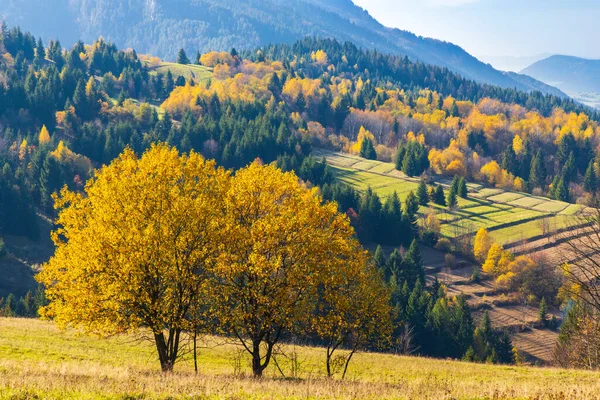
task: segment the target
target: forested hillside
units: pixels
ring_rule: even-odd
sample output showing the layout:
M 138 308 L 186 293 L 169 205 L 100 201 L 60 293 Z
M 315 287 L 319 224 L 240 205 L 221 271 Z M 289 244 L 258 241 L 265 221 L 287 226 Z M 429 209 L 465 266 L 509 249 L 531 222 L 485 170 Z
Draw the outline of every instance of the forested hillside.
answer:
M 387 53 L 406 55 L 412 59 L 444 67 L 476 81 L 522 90 L 537 90 L 559 96 L 566 96 L 557 89 L 520 75 L 503 73 L 481 62 L 456 45 L 441 41 L 419 37 L 409 32 L 386 28 L 349 0 L 328 0 L 324 1 L 304 0 L 232 1 L 198 0 L 171 1 L 161 0 L 113 0 L 98 2 L 83 0 L 61 0 L 43 4 L 30 0 L 1 0 L 0 15 L 13 25 L 18 24 L 27 29 L 33 29 L 46 40 L 59 37 L 67 43 L 73 43 L 80 39 L 88 43 L 101 36 L 123 48 L 135 48 L 138 52 L 149 53 L 173 61 L 178 48 L 183 47 L 189 53 L 215 51 L 228 51 L 233 47 L 239 50 L 250 49 L 272 43 L 290 43 L 308 36 L 326 37 L 354 43 L 363 48 L 374 49 Z
M 469 196 L 467 182 L 553 197 L 559 201 L 591 204 L 598 187 L 598 146 L 600 139 L 599 115 L 569 99 L 482 85 L 441 68 L 329 40 L 308 38 L 291 45 L 271 45 L 255 51 L 208 52 L 194 57 L 179 49 L 178 64 L 167 64 L 155 57 L 120 48 L 102 39 L 63 48 L 58 40 L 47 43 L 19 29 L 3 27 L 0 33 L 0 107 L 2 186 L 0 229 L 8 244 L 3 262 L 24 260 L 16 251 L 12 238 L 28 236 L 32 243 L 39 239 L 40 216 L 56 218 L 54 193 L 67 186 L 58 208 L 73 206 L 74 214 L 58 222 L 62 227 L 79 220 L 93 221 L 76 213 L 87 207 L 83 194 L 100 196 L 106 214 L 115 211 L 117 194 L 123 198 L 120 226 L 126 229 L 140 221 L 138 200 L 155 192 L 177 199 L 169 185 L 154 187 L 149 174 L 139 174 L 141 194 L 134 196 L 124 179 L 123 186 L 110 186 L 110 181 L 145 171 L 176 172 L 186 165 L 203 166 L 200 155 L 218 164 L 205 163 L 208 177 L 216 165 L 239 172 L 230 180 L 222 169 L 223 184 L 217 183 L 212 204 L 226 204 L 231 215 L 239 211 L 235 199 L 253 192 L 247 188 L 264 184 L 261 173 L 270 180 L 270 196 L 280 184 L 313 213 L 301 214 L 309 229 L 324 229 L 311 216 L 326 211 L 324 219 L 338 221 L 352 253 L 363 254 L 354 240 L 354 231 L 363 246 L 391 246 L 387 255 L 381 248 L 373 255 L 378 274 L 354 272 L 369 282 L 383 278 L 383 289 L 390 297 L 376 297 L 395 311 L 390 316 L 392 345 L 360 340 L 356 347 L 389 349 L 403 345 L 403 352 L 480 361 L 511 363 L 518 359 L 508 332 L 496 330 L 487 312 L 475 322 L 465 295 L 451 295 L 438 280 L 428 282 L 419 243 L 430 245 L 445 243 L 442 251 L 473 258 L 473 247 L 448 242 L 434 208 L 458 211 Z M 338 180 L 324 161 L 313 156 L 313 148 L 322 148 L 395 163 L 396 173 L 420 178 L 418 189 L 401 197 L 396 191 L 359 190 Z M 558 303 L 558 286 L 552 281 L 541 293 L 528 287 L 544 270 L 543 265 L 507 252 L 487 238 L 481 265 L 473 272 L 472 282 L 478 282 L 480 272 L 504 284 L 498 291 L 526 293 L 531 304 Z M 13 283 L 4 290 L 18 292 L 20 299 L 7 295 L 2 306 L 2 314 L 33 316 L 44 302 L 41 290 Z M 40 279 L 50 287 L 61 279 L 64 265 L 81 266 L 91 255 L 84 250 L 100 244 L 86 231 L 77 253 L 58 252 L 52 268 L 47 265 Z M 95 306 L 91 302 L 52 310 L 58 315 L 64 314 L 67 321 L 79 311 Z M 318 187 L 319 202 L 308 196 L 294 175 L 280 173 L 272 164 L 285 172 L 293 171 L 307 187 Z M 131 239 L 116 246 L 134 253 L 149 246 Z M 116 315 L 104 325 L 89 319 L 89 326 L 122 329 Z M 103 214 L 96 216 L 93 232 L 110 231 Z M 161 141 L 183 152 L 195 151 L 191 162 L 165 146 L 154 146 Z M 118 280 L 119 292 L 137 299 L 136 289 Z M 288 221 L 301 215 L 288 210 L 277 223 L 290 230 Z M 91 285 L 77 289 L 87 295 L 89 289 L 103 285 L 92 280 L 69 279 Z M 312 341 L 325 341 L 327 332 L 302 333 Z M 225 276 L 217 283 L 229 289 L 235 286 L 235 277 Z M 282 330 L 290 334 L 298 321 L 284 320 Z M 203 216 L 215 210 L 201 203 L 194 212 Z M 192 201 L 197 180 L 191 180 L 192 189 L 182 198 Z M 222 307 L 238 307 L 227 300 L 242 294 L 231 293 Z M 316 279 L 327 279 L 322 270 L 314 270 Z M 239 234 L 253 248 L 240 223 Z M 298 241 L 300 251 L 315 244 Z M 320 245 L 325 246 L 328 232 L 323 230 Z M 291 245 L 274 244 L 276 253 Z M 311 258 L 311 265 L 321 264 L 322 258 Z M 103 179 L 89 179 L 104 170 Z M 304 313 L 319 318 L 317 309 Z M 452 180 L 445 192 L 440 183 Z M 283 237 L 275 231 L 267 232 L 274 238 Z M 243 251 L 230 257 L 245 258 Z M 315 301 L 323 301 L 316 290 Z M 102 305 L 102 295 L 94 298 Z

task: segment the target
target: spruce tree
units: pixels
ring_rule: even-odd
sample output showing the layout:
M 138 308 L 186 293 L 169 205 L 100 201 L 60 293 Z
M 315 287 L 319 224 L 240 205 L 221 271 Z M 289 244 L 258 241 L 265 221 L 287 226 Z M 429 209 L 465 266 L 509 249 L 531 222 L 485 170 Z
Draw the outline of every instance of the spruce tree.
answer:
M 584 190 L 590 193 L 595 193 L 598 185 L 597 178 L 594 165 L 594 161 L 592 160 L 587 167 L 584 179 Z
M 514 175 L 517 171 L 517 164 L 516 155 L 514 151 L 513 146 L 508 146 L 503 153 L 501 167 L 505 170 Z
M 417 190 L 417 195 L 419 202 L 420 205 L 425 206 L 429 203 L 429 196 L 425 182 L 423 179 L 421 179 Z
M 504 364 L 514 364 L 514 357 L 512 341 L 508 332 L 505 330 L 500 338 L 497 346 L 497 350 L 498 362 Z
M 375 160 L 377 159 L 377 155 L 373 145 L 373 142 L 369 139 L 365 138 L 361 144 L 360 155 L 362 157 L 371 160 Z
M 539 307 L 538 316 L 539 323 L 540 322 L 545 325 L 547 318 L 548 314 L 547 313 L 547 305 L 545 297 L 541 300 Z
M 407 152 L 407 153 L 404 157 L 402 165 L 402 170 L 407 176 L 412 177 L 416 175 L 417 175 L 417 168 L 416 163 L 413 152 Z
M 374 255 L 373 257 L 373 261 L 376 267 L 381 271 L 385 271 L 387 262 L 385 255 L 381 246 L 379 245 L 378 245 Z
M 532 189 L 538 187 L 543 188 L 545 184 L 546 174 L 544 159 L 541 150 L 538 150 L 536 155 L 532 161 L 530 174 L 529 178 L 529 182 Z
M 458 196 L 464 199 L 468 198 L 468 190 L 466 182 L 467 181 L 463 178 L 465 177 L 461 177 L 459 181 L 458 188 Z
M 182 48 L 178 51 L 177 62 L 179 64 L 183 64 L 185 65 L 190 64 L 190 61 L 184 49 Z
M 565 178 L 561 178 L 559 181 L 557 186 L 554 192 L 554 197 L 555 199 L 561 201 L 568 202 L 570 201 L 570 197 L 569 190 L 567 182 Z
M 443 188 L 440 184 L 438 184 L 435 189 L 434 202 L 435 203 L 442 206 L 446 206 L 446 201 L 444 193 Z
M 574 182 L 577 177 L 577 169 L 575 161 L 575 156 L 573 152 L 571 152 L 564 165 L 562 170 L 562 174 L 563 180 L 564 178 L 567 183 L 570 182 Z
M 447 206 L 452 209 L 457 207 L 458 204 L 457 193 L 454 187 L 451 187 L 448 193 L 447 198 Z
M 423 286 L 425 282 L 425 275 L 422 258 L 418 244 L 416 240 L 413 240 L 402 261 L 399 279 L 402 280 L 406 280 L 412 288 L 418 281 Z

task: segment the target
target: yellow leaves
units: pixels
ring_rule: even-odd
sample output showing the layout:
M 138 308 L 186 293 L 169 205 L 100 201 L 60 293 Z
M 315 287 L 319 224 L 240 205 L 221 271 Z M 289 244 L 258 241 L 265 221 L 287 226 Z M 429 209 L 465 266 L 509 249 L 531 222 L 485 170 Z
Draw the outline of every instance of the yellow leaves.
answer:
M 458 175 L 465 176 L 466 172 L 465 161 L 465 156 L 460 150 L 458 142 L 455 140 L 451 140 L 449 147 L 442 151 L 435 149 L 430 150 L 428 158 L 432 169 L 439 174 Z
M 514 152 L 518 155 L 519 155 L 524 151 L 524 147 L 523 142 L 520 136 L 519 135 L 515 135 L 513 139 L 513 143 L 512 144 Z
M 365 139 L 368 139 L 372 141 L 375 146 L 376 143 L 375 138 L 373 134 L 362 126 L 361 126 L 359 130 L 359 134 L 358 135 L 357 140 L 352 146 L 349 151 L 354 154 L 358 154 Z
M 28 148 L 28 143 L 26 139 L 23 139 L 19 147 L 19 158 L 20 160 L 24 160 L 27 154 Z
M 230 66 L 234 64 L 234 60 L 230 53 L 226 52 L 208 52 L 210 53 L 203 54 L 200 59 L 200 63 L 204 66 L 210 67 L 214 67 L 219 64 L 226 64 Z
M 179 314 L 183 307 L 193 310 L 198 305 L 205 277 L 200 272 L 209 267 L 213 261 L 215 225 L 229 174 L 194 153 L 179 158 L 177 151 L 164 146 L 154 146 L 139 159 L 128 149 L 109 166 L 102 168 L 86 186 L 84 195 L 73 193 L 65 189 L 55 201 L 60 213 L 56 222 L 59 228 L 54 234 L 56 253 L 43 268 L 37 279 L 46 285 L 48 298 L 52 301 L 43 313 L 62 326 L 74 325 L 99 334 L 111 334 L 142 326 L 160 330 L 170 323 L 185 329 L 188 322 Z M 59 144 L 58 153 L 64 155 L 69 149 Z M 178 290 L 187 287 L 183 294 Z
M 493 239 L 485 228 L 480 228 L 475 237 L 474 241 L 474 245 L 473 252 L 476 259 L 481 262 L 485 261 L 489 251 L 493 243 Z
M 482 266 L 482 270 L 486 273 L 498 275 L 498 264 L 502 256 L 503 251 L 504 251 L 502 246 L 494 242 L 489 249 L 485 263 Z
M 311 56 L 311 60 L 317 64 L 322 65 L 326 65 L 328 62 L 328 57 L 327 53 L 322 50 L 318 50 L 317 52 L 312 51 Z
M 49 143 L 51 139 L 49 134 L 48 130 L 44 124 L 39 135 L 39 143 L 40 145 L 47 144 Z

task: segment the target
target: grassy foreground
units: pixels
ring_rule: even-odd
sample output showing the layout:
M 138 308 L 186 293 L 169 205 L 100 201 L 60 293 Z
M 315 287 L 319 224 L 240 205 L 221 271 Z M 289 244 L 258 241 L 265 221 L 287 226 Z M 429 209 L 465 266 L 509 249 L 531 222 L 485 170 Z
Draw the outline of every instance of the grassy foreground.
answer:
M 4 319 L 0 320 L 0 398 L 15 399 L 146 399 L 167 399 L 182 398 L 205 399 L 424 399 L 587 399 L 600 398 L 600 381 L 597 374 L 592 372 L 507 366 L 493 366 L 450 361 L 377 354 L 357 354 L 346 381 L 329 380 L 324 377 L 323 349 L 286 346 L 287 354 L 297 351 L 300 364 L 300 378 L 282 378 L 273 365 L 266 371 L 263 379 L 255 380 L 246 375 L 249 371 L 246 358 L 237 357 L 239 349 L 230 343 L 201 349 L 199 353 L 199 374 L 195 375 L 189 356 L 180 362 L 174 374 L 164 375 L 160 373 L 150 344 L 138 344 L 132 336 L 105 340 L 76 335 L 72 332 L 60 333 L 52 323 L 35 320 Z M 290 372 L 290 363 L 279 359 L 283 372 Z

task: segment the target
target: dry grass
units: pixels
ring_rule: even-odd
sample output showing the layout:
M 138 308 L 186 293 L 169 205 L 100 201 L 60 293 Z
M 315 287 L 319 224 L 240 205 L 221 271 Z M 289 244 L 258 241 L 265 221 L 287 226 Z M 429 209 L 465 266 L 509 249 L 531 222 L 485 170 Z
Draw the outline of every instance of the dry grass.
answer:
M 301 374 L 299 379 L 284 379 L 271 367 L 263 379 L 255 380 L 246 375 L 234 376 L 236 347 L 230 344 L 200 351 L 200 375 L 194 375 L 189 357 L 178 364 L 174 374 L 166 375 L 159 373 L 151 345 L 133 343 L 131 338 L 104 340 L 79 336 L 71 332 L 61 333 L 49 322 L 15 319 L 1 319 L 0 324 L 0 398 L 23 399 L 47 398 L 52 399 L 166 399 L 183 398 L 206 399 L 489 399 L 589 399 L 600 398 L 600 383 L 597 375 L 592 372 L 506 366 L 494 366 L 380 354 L 359 354 L 351 367 L 348 380 L 344 381 L 325 379 L 323 372 L 323 349 L 296 346 L 301 364 Z

